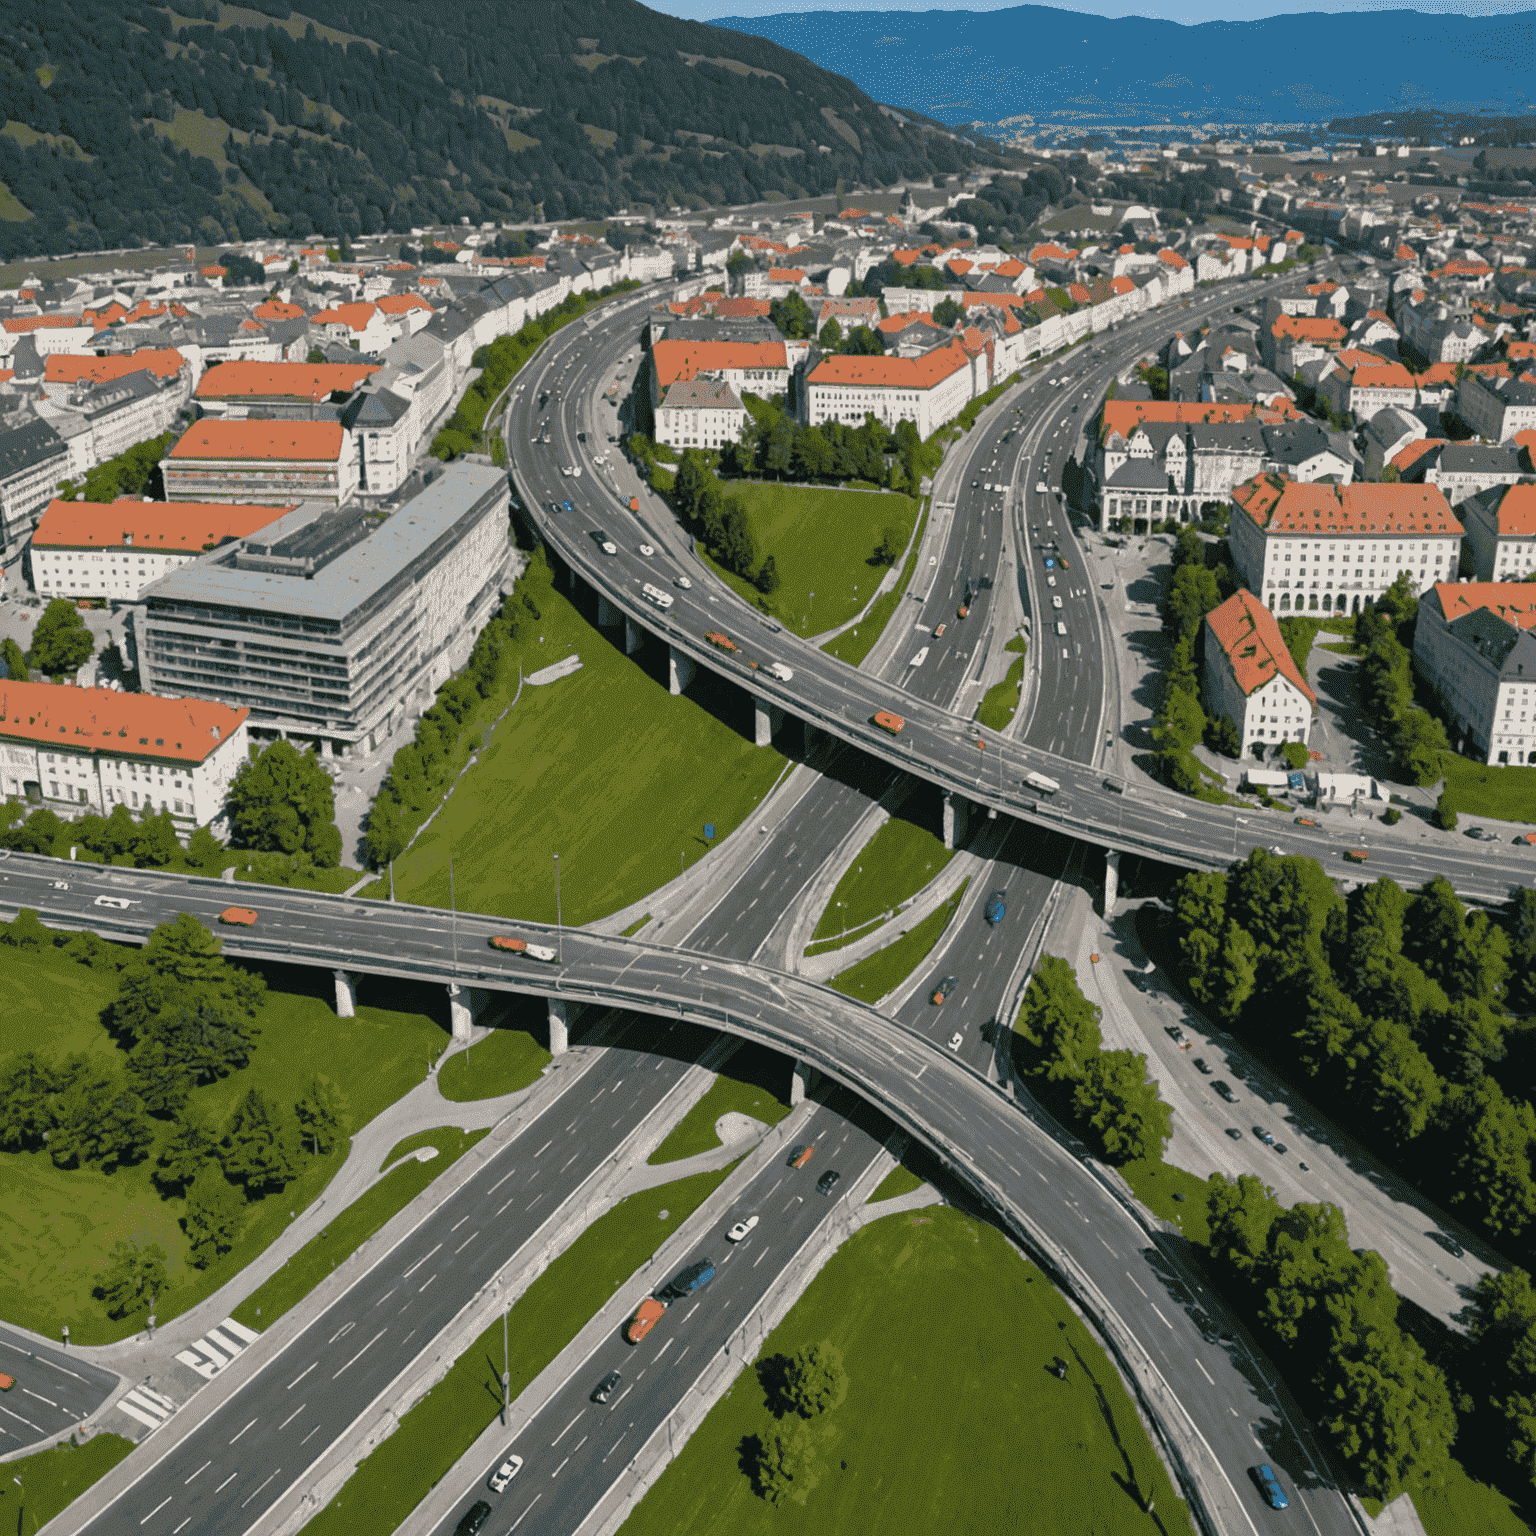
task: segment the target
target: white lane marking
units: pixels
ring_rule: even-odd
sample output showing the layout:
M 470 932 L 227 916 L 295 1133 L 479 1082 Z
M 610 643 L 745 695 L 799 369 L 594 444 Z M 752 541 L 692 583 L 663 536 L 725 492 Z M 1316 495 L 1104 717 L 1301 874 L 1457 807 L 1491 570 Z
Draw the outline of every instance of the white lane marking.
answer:
M 418 1295 L 425 1291 L 436 1278 L 436 1271 L 418 1290 Z
M 278 1468 L 255 1490 L 243 1500 L 240 1507 L 243 1509 L 273 1480 L 282 1468 Z
M 393 1287 L 376 1301 L 374 1305 L 380 1305 L 391 1296 L 393 1295 L 397 1287 Z
M 1142 1296 L 1146 1299 L 1150 1299 L 1140 1285 L 1135 1280 L 1128 1270 L 1126 1273 L 1127 1277 Z
M 472 1242 L 473 1242 L 478 1235 L 478 1229 L 473 1233 L 455 1251 L 455 1257 L 459 1253 Z
M 1201 1362 L 1197 1358 L 1195 1362 L 1203 1375 L 1205 1376 L 1209 1384 L 1214 1385 L 1214 1380 L 1206 1370 Z
M 514 1195 L 498 1209 L 495 1215 L 498 1216 L 507 1209 L 516 1197 Z
M 280 1424 L 279 1429 L 285 1428 L 295 1418 L 304 1410 L 305 1404 L 301 1404 L 300 1408 L 296 1410 L 286 1419 Z
M 221 1492 L 231 1482 L 238 1476 L 238 1472 L 230 1474 L 228 1478 L 215 1489 L 215 1493 Z
M 486 1193 L 494 1193 L 509 1179 L 513 1177 L 517 1170 L 514 1168 L 505 1175 L 494 1184 Z
M 534 1506 L 542 1496 L 541 1492 L 531 1501 L 528 1506 L 509 1529 L 508 1536 L 515 1531 L 531 1511 Z
M 555 1438 L 551 1443 L 551 1448 L 557 1445 L 560 1441 L 579 1420 L 582 1415 L 583 1409 L 575 1416 Z
M 232 1445 L 237 1442 L 258 1420 L 254 1418 L 228 1442 Z
M 301 1442 L 301 1447 L 306 1444 L 308 1439 L 313 1437 L 320 1429 L 322 1425 L 318 1423 Z
M 334 1343 L 353 1329 L 356 1323 L 349 1321 L 326 1341 L 328 1345 Z
M 568 1462 L 570 1458 L 568 1455 L 559 1465 L 551 1475 L 551 1480 L 557 1477 L 561 1471 Z
M 318 1361 L 311 1363 L 294 1381 L 289 1384 L 287 1390 L 291 1390 L 296 1386 L 312 1371 L 317 1367 Z
M 542 1155 L 543 1151 L 547 1150 L 550 1145 L 552 1145 L 552 1138 L 543 1144 L 534 1155 L 536 1158 Z
M 400 1278 L 408 1279 L 429 1259 L 442 1247 L 440 1242 L 430 1251 L 404 1272 Z
M 205 1464 L 185 1480 L 184 1486 L 188 1484 L 198 1476 L 211 1465 L 211 1461 L 205 1461 Z
M 1155 1304 L 1151 1304 L 1152 1309 L 1171 1331 L 1173 1327 L 1172 1323 L 1162 1314 Z
M 26 1388 L 22 1388 L 24 1395 L 30 1396 L 36 1400 L 42 1401 L 48 1405 L 57 1409 L 59 1405 L 53 1400 L 48 1399 Z
M 675 1340 L 669 1338 L 663 1345 L 654 1358 L 653 1363 L 659 1362 L 660 1358 L 665 1354 Z
M 630 1383 L 625 1389 L 618 1399 L 616 1399 L 612 1405 L 615 1410 L 627 1394 L 634 1389 L 634 1383 Z
M 139 1523 L 141 1527 L 171 1501 L 169 1496 L 153 1509 L 148 1515 L 141 1519 Z
M 464 1218 L 462 1218 L 450 1228 L 450 1233 L 456 1232 L 469 1218 L 467 1214 Z
M 381 1338 L 386 1330 L 381 1330 L 333 1375 L 332 1380 L 336 1379 Z

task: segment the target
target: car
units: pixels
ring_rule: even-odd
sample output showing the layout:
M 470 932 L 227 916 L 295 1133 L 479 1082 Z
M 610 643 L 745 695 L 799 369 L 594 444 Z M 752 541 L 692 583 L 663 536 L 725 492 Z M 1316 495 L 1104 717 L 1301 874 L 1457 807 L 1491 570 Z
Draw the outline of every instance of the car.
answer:
M 561 477 L 570 477 L 571 471 L 569 466 L 563 465 L 560 468 Z
M 1368 848 L 1356 847 L 1345 851 L 1344 856 L 1346 860 L 1356 863 L 1365 863 L 1369 861 L 1370 856 Z
M 9 1391 L 14 1387 L 15 1383 L 14 1377 L 5 1373 L 0 1373 L 0 1391 Z
M 573 478 L 579 478 L 583 472 L 580 466 L 573 464 L 570 469 L 570 473 Z
M 958 1052 L 963 1038 L 961 1032 L 956 1032 L 950 1038 L 947 1044 L 948 1048 L 951 1052 Z
M 1252 1132 L 1255 1137 L 1268 1146 L 1274 1147 L 1276 1138 L 1263 1127 L 1255 1124 L 1252 1128 Z
M 947 630 L 947 622 L 940 622 L 933 631 L 933 639 L 941 638 Z
M 1192 1063 L 1196 1070 L 1203 1075 L 1211 1075 L 1213 1069 L 1209 1065 L 1202 1056 L 1202 1058 L 1194 1058 Z
M 629 1344 L 638 1344 L 665 1314 L 666 1303 L 654 1296 L 644 1298 L 624 1328 L 623 1335 Z
M 795 1169 L 802 1169 L 811 1159 L 815 1149 L 813 1144 L 803 1144 L 794 1148 L 788 1160 L 788 1167 Z
M 638 552 L 644 557 L 649 558 L 654 556 L 655 551 L 653 546 L 647 543 L 642 543 L 638 546 Z
M 566 512 L 571 512 L 574 510 L 573 503 L 567 499 L 561 503 L 561 509 Z
M 1272 1469 L 1266 1464 L 1261 1464 L 1251 1469 L 1251 1474 L 1270 1509 L 1281 1510 L 1288 1508 L 1288 1499 Z
M 562 504 L 552 501 L 546 505 L 551 515 L 558 515 L 562 509 Z
M 1056 578 L 1054 574 L 1052 574 L 1047 577 L 1046 582 L 1048 588 L 1054 589 L 1056 585 Z M 1057 601 L 1059 606 L 1059 598 Z
M 1321 824 L 1314 819 L 1304 816 L 1297 816 L 1294 820 L 1294 824 L 1298 826 L 1310 828 L 1318 828 Z
M 1063 569 L 1070 569 L 1070 563 L 1065 555 L 1061 555 L 1058 557 L 1060 566 Z
M 1244 1138 L 1241 1130 L 1235 1127 L 1227 1127 L 1225 1133 L 1227 1136 L 1235 1141 L 1240 1141 Z
M 1182 1044 L 1185 1039 L 1182 1029 L 1177 1025 L 1165 1026 L 1165 1033 L 1176 1043 Z
M 523 1465 L 523 1458 L 509 1454 L 489 1479 L 489 1487 L 498 1494 L 504 1492 L 511 1482 L 519 1473 Z
M 1042 495 L 1047 494 L 1048 490 L 1047 483 L 1043 480 L 1039 480 L 1035 488 L 1036 493 Z
M 829 1170 L 817 1181 L 816 1188 L 817 1192 L 824 1196 L 828 1195 L 840 1180 L 841 1174 L 835 1170 Z
M 1271 1149 L 1279 1155 L 1283 1155 L 1287 1153 L 1288 1149 L 1286 1145 L 1277 1141 L 1270 1141 Z
M 1003 919 L 1006 913 L 1006 891 L 1000 889 L 992 893 L 988 899 L 984 911 L 985 921 L 994 926 Z
M 743 1240 L 759 1223 L 760 1219 L 759 1215 L 752 1215 L 736 1223 L 728 1230 L 726 1237 L 728 1241 L 734 1243 Z
M 978 488 L 979 484 L 980 484 L 979 480 L 973 479 L 971 483 L 971 488 Z
M 612 1394 L 622 1382 L 622 1374 L 618 1371 L 609 1371 L 599 1382 L 590 1395 L 590 1400 L 598 1404 L 606 1403 Z
M 963 620 L 968 616 L 969 610 L 969 602 L 967 601 L 959 606 L 957 610 L 957 617 Z
M 942 978 L 930 997 L 930 1002 L 934 1005 L 942 1005 L 957 984 L 958 978 L 954 976 L 947 976 Z
M 605 538 L 600 541 L 600 546 L 604 554 L 610 556 L 616 556 L 618 552 L 617 547 L 611 540 Z
M 227 925 L 246 926 L 252 926 L 257 922 L 259 914 L 256 910 L 239 907 L 229 907 L 219 912 L 219 921 Z M 97 898 L 99 903 L 105 898 Z
M 461 1519 L 455 1529 L 455 1536 L 473 1536 L 480 1531 L 492 1512 L 490 1503 L 482 1499 L 475 1502 Z
M 1465 1251 L 1462 1245 L 1455 1239 L 1449 1235 L 1436 1231 L 1426 1234 L 1448 1253 L 1455 1257 L 1460 1258 L 1464 1257 Z
M 1237 1096 L 1229 1084 L 1224 1080 L 1218 1080 L 1213 1083 L 1213 1090 L 1225 1101 L 1229 1103 L 1237 1103 Z
M 683 590 L 691 590 L 693 584 L 690 578 L 685 575 L 678 575 L 674 581 L 674 585 Z
M 1497 841 L 1497 834 L 1482 826 L 1475 826 L 1467 829 L 1466 836 L 1479 841 Z
M 794 674 L 791 668 L 780 662 L 771 662 L 766 669 L 769 673 L 782 682 L 790 682 L 793 678 Z
M 56 890 L 69 891 L 69 886 L 68 882 L 61 880 L 55 880 L 51 882 L 51 888 Z

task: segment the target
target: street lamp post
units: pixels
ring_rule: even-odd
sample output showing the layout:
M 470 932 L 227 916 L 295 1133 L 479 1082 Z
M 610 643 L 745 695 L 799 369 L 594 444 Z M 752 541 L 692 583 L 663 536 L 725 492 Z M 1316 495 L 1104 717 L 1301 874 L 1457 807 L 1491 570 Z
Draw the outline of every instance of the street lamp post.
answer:
M 509 1410 L 509 1395 L 510 1381 L 508 1339 L 508 1308 L 504 1305 L 503 1320 L 504 1367 L 502 1374 L 503 1401 L 502 1406 L 502 1428 L 507 1426 Z
M 457 969 L 457 939 L 456 916 L 456 899 L 454 885 L 453 857 L 450 855 L 449 862 L 452 945 L 453 966 Z
M 561 909 L 560 869 L 559 854 L 555 853 L 553 857 L 554 862 L 557 912 L 557 963 L 563 959 L 563 925 Z

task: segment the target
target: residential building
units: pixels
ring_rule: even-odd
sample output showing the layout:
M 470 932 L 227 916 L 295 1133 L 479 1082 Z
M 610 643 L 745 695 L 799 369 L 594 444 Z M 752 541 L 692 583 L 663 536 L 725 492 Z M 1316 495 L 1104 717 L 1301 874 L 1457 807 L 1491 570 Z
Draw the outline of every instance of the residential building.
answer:
M 345 303 L 312 315 L 309 324 L 314 331 L 327 339 L 344 343 L 361 352 L 379 354 L 402 335 L 421 327 L 411 327 L 405 314 L 395 320 L 372 303 Z
M 200 415 L 321 420 L 334 418 L 333 396 L 348 397 L 381 365 L 361 360 L 347 363 L 311 364 L 307 362 L 226 362 L 206 370 L 193 396 Z
M 653 411 L 660 403 L 666 390 L 675 382 L 691 380 L 701 375 L 726 381 L 739 393 L 745 389 L 764 397 L 787 393 L 792 364 L 783 341 L 742 343 L 668 338 L 656 342 L 651 349 L 647 374 L 649 398 Z
M 419 415 L 412 399 L 371 382 L 356 393 L 341 411 L 340 421 L 353 437 L 358 463 L 358 490 L 362 495 L 374 498 L 394 493 L 410 475 L 420 434 Z
M 153 349 L 145 348 L 107 356 L 62 354 L 50 354 L 44 361 L 42 396 L 54 404 L 69 405 L 71 395 L 83 387 L 107 385 L 140 371 L 149 371 L 160 385 L 174 382 L 176 410 L 185 404 L 190 394 L 190 367 L 180 351 L 174 348 Z
M 1363 355 L 1353 368 L 1339 368 L 1323 379 L 1318 389 L 1318 395 L 1342 415 L 1351 415 L 1358 421 L 1365 421 L 1384 408 L 1393 407 L 1412 409 L 1417 402 L 1417 387 L 1414 376 L 1401 364 Z
M 376 747 L 466 661 L 476 635 L 496 612 L 517 571 L 509 532 L 507 476 L 485 460 L 472 455 L 448 466 L 437 480 L 383 521 L 361 507 L 308 503 L 256 533 L 215 549 L 146 588 L 134 620 L 141 677 L 147 687 L 249 706 L 252 734 L 259 737 L 294 736 L 317 743 L 322 755 Z
M 207 419 L 193 424 L 161 463 L 167 500 L 253 502 L 269 505 L 284 501 L 309 501 L 338 505 L 350 499 L 358 484 L 357 450 L 353 438 L 338 421 L 226 420 Z
M 1525 373 L 1513 378 L 1484 377 L 1470 370 L 1464 375 L 1457 393 L 1457 412 L 1473 434 L 1495 442 L 1507 442 L 1522 432 L 1536 428 L 1536 374 Z
M 1291 741 L 1307 743 L 1317 698 L 1290 654 L 1273 613 L 1250 592 L 1242 588 L 1207 616 L 1204 655 L 1204 704 L 1208 716 L 1229 716 L 1238 727 L 1244 754 L 1256 743 L 1268 745 Z
M 45 421 L 36 419 L 0 432 L 0 551 L 0 558 L 7 567 L 20 557 L 37 521 L 69 471 L 70 452 L 65 440 Z
M 678 449 L 692 447 L 717 450 L 737 440 L 748 416 L 740 397 L 726 381 L 699 377 L 689 380 L 680 380 L 668 386 L 656 411 L 655 440 Z
M 0 786 L 6 795 L 45 805 L 61 814 L 109 814 L 119 803 L 134 812 L 168 811 L 182 836 L 223 817 L 228 789 L 239 766 L 248 759 L 247 709 L 201 700 L 0 679 Z
M 1466 529 L 1464 560 L 1476 582 L 1518 582 L 1536 573 L 1536 482 L 1493 487 L 1463 503 L 1457 511 Z M 1536 586 L 1532 587 L 1532 598 L 1536 601 Z
M 1422 478 L 1425 483 L 1438 486 L 1452 507 L 1459 507 L 1465 500 L 1495 486 L 1512 485 L 1530 472 L 1530 461 L 1523 446 L 1512 442 L 1494 445 L 1466 442 L 1447 444 L 1426 468 Z
M 1440 583 L 1420 600 L 1414 640 L 1414 659 L 1419 672 L 1434 691 L 1447 719 L 1453 746 L 1492 765 L 1536 764 L 1536 595 L 1536 586 L 1523 582 Z
M 51 500 L 32 537 L 28 560 L 32 589 L 42 597 L 106 598 L 116 602 L 135 602 L 147 584 L 227 541 L 250 534 L 292 511 L 293 507 L 153 501 L 121 497 L 112 503 Z
M 1380 596 L 1402 573 L 1409 573 L 1416 594 L 1453 577 L 1458 567 L 1463 530 L 1439 489 L 1429 485 L 1356 483 L 1345 485 L 1297 482 L 1266 472 L 1237 487 L 1232 493 L 1228 543 L 1237 569 L 1249 590 L 1262 595 L 1266 607 L 1279 612 L 1357 612 Z
M 809 425 L 818 426 L 833 420 L 858 427 L 871 414 L 890 430 L 902 419 L 914 422 L 922 439 L 956 416 L 973 397 L 990 387 L 989 381 L 977 389 L 977 363 L 960 338 L 956 338 L 917 357 L 836 355 L 823 357 L 806 375 L 805 417 Z

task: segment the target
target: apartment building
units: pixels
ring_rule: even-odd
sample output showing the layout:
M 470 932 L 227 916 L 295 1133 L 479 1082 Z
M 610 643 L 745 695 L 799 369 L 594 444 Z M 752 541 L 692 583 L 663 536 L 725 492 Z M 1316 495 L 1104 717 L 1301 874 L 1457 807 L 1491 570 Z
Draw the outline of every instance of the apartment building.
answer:
M 207 419 L 195 423 L 173 447 L 161 466 L 167 500 L 272 504 L 305 501 L 340 506 L 358 489 L 357 449 L 351 434 L 337 421 L 252 420 L 234 421 Z
M 1457 510 L 1466 530 L 1464 561 L 1475 581 L 1484 583 L 1517 582 L 1536 573 L 1536 482 L 1493 487 L 1467 501 Z M 1536 599 L 1536 585 L 1531 592 Z
M 1308 742 L 1316 697 L 1288 650 L 1273 612 L 1244 588 L 1206 616 L 1205 709 L 1212 717 L 1229 716 L 1239 728 L 1244 753 L 1255 743 Z

